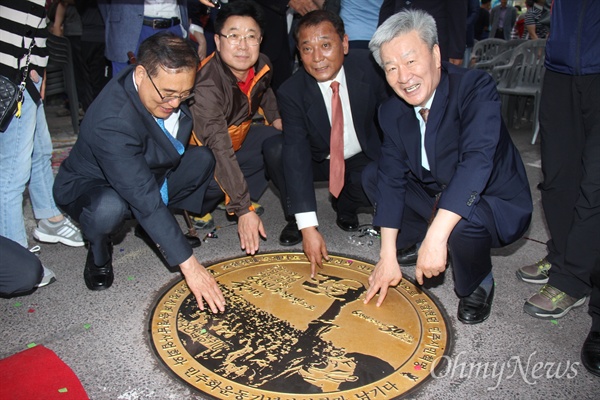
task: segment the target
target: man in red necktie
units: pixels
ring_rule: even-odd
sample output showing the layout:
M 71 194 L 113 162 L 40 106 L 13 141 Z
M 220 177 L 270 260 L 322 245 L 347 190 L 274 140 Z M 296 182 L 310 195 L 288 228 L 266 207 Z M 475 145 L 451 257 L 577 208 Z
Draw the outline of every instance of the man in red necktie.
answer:
M 319 224 L 316 215 L 317 207 L 313 181 L 329 181 L 329 188 L 337 215 L 337 226 L 346 231 L 356 231 L 358 227 L 357 208 L 370 205 L 361 185 L 361 176 L 363 168 L 378 157 L 380 146 L 379 132 L 375 120 L 376 109 L 379 103 L 387 94 L 383 79 L 367 51 L 354 50 L 348 55 L 348 38 L 344 31 L 343 21 L 336 15 L 328 11 L 318 10 L 306 14 L 299 22 L 295 34 L 303 67 L 283 84 L 278 91 L 278 102 L 283 121 L 282 160 L 267 161 L 275 164 L 279 161 L 285 177 L 285 187 L 279 187 L 282 197 L 288 206 L 288 223 L 280 235 L 280 244 L 285 245 L 294 245 L 302 240 L 304 251 L 311 263 L 312 273 L 328 256 L 325 242 L 317 228 Z

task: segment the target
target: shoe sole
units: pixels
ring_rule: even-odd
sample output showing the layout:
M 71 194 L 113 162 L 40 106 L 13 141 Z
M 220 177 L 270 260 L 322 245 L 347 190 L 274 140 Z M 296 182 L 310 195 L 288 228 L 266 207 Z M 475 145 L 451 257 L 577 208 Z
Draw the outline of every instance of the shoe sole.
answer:
M 43 282 L 43 281 L 36 285 L 35 287 L 38 288 L 44 287 L 49 285 L 57 281 L 55 277 L 51 277 L 47 282 Z
M 563 312 L 559 313 L 552 313 L 547 311 L 545 312 L 538 312 L 539 308 L 530 303 L 526 302 L 523 307 L 524 312 L 536 318 L 543 319 L 557 319 L 562 317 L 568 313 L 572 309 L 580 306 L 584 304 L 586 297 L 582 298 L 569 307 L 566 308 Z
M 468 325 L 473 325 L 481 323 L 487 320 L 489 317 L 491 313 L 490 311 L 490 313 L 486 315 L 483 319 L 479 320 L 469 320 L 463 319 L 457 315 L 457 319 L 462 323 Z
M 33 231 L 33 237 L 37 240 L 41 242 L 48 243 L 61 243 L 73 247 L 80 247 L 84 246 L 85 242 L 76 242 L 66 238 L 49 235 L 38 231 Z
M 522 275 L 520 270 L 517 270 L 516 273 L 517 278 L 518 278 L 522 281 L 527 283 L 538 284 L 543 284 L 547 283 L 549 279 L 548 277 L 540 279 L 530 278 L 528 278 L 523 275 Z
M 96 287 L 87 285 L 87 283 L 86 282 L 86 286 L 89 290 L 94 291 L 101 291 L 109 289 L 112 285 L 113 284 L 106 286 L 107 285 L 103 286 Z

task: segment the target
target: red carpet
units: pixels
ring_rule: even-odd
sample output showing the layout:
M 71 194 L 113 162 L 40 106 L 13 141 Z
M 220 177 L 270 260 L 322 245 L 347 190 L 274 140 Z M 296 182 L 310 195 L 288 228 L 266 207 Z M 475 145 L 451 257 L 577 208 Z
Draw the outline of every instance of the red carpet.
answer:
M 70 368 L 52 351 L 40 345 L 0 360 L 0 399 L 5 400 L 21 399 L 25 400 L 36 399 L 51 400 L 55 399 L 64 400 L 77 400 L 89 398 L 79 380 Z

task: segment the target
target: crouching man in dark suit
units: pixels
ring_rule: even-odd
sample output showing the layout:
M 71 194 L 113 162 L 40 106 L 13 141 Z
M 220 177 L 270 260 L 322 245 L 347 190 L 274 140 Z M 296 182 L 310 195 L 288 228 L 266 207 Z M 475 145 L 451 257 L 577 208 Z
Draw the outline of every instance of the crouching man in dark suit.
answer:
M 449 251 L 452 263 L 456 293 L 460 298 L 457 318 L 465 324 L 481 323 L 489 316 L 494 292 L 490 249 L 512 243 L 524 233 L 531 219 L 532 203 L 528 182 L 522 161 L 501 118 L 501 105 L 494 81 L 488 74 L 456 67 L 441 60 L 435 22 L 429 14 L 419 10 L 409 10 L 394 15 L 378 28 L 369 45 L 376 60 L 384 69 L 387 81 L 397 95 L 384 102 L 379 111 L 379 119 L 384 135 L 379 165 L 368 165 L 363 174 L 365 190 L 373 198 L 375 211 L 374 224 L 381 226 L 381 246 L 380 259 L 369 279 L 370 286 L 364 302 L 370 301 L 379 291 L 378 306 L 382 303 L 389 287 L 399 284 L 402 276 L 395 249 L 420 243 L 415 273 L 418 284 L 445 271 Z
M 79 223 L 83 234 L 90 241 L 83 279 L 90 290 L 101 290 L 109 288 L 113 281 L 112 252 L 111 235 L 118 231 L 125 219 L 135 218 L 143 230 L 159 248 L 169 265 L 179 265 L 189 287 L 203 310 L 203 299 L 213 312 L 223 311 L 225 302 L 216 281 L 194 256 L 190 245 L 169 209 L 176 208 L 199 212 L 208 183 L 213 174 L 215 161 L 211 151 L 206 147 L 185 148 L 191 135 L 192 119 L 185 101 L 191 96 L 199 60 L 195 50 L 183 39 L 167 32 L 157 34 L 145 40 L 140 47 L 136 65 L 129 67 L 111 81 L 92 104 L 85 116 L 77 142 L 61 166 L 54 185 L 54 194 L 57 204 Z
M 313 181 L 329 181 L 329 187 L 337 213 L 337 226 L 346 231 L 356 231 L 358 227 L 357 208 L 370 205 L 361 185 L 361 172 L 367 164 L 377 159 L 380 148 L 380 137 L 376 122 L 376 109 L 381 100 L 387 96 L 385 82 L 368 51 L 354 50 L 348 55 L 348 38 L 344 31 L 344 26 L 340 17 L 328 11 L 318 10 L 306 14 L 300 20 L 296 30 L 296 37 L 303 67 L 283 84 L 278 91 L 278 102 L 283 124 L 282 154 L 283 158 L 282 167 L 285 178 L 285 188 L 279 188 L 288 210 L 288 224 L 281 233 L 280 240 L 281 245 L 293 245 L 303 240 L 303 249 L 310 261 L 313 274 L 317 265 L 322 267 L 322 259 L 328 257 L 325 241 L 317 229 L 318 225 L 316 214 L 317 206 Z M 270 175 L 280 161 L 274 161 L 270 154 L 265 154 L 266 160 L 270 166 Z

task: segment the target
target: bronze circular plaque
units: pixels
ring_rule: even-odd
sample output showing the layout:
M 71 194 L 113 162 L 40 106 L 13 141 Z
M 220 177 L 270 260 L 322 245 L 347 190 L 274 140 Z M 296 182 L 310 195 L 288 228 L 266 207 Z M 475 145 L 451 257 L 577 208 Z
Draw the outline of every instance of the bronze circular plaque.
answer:
M 302 253 L 274 253 L 245 257 L 222 262 L 208 267 L 219 283 L 227 300 L 226 313 L 218 314 L 199 310 L 196 300 L 183 280 L 176 282 L 159 298 L 150 318 L 151 344 L 160 361 L 179 378 L 208 396 L 219 399 L 303 400 L 380 399 L 396 398 L 414 388 L 430 376 L 439 359 L 448 352 L 450 341 L 448 325 L 443 311 L 430 296 L 406 279 L 389 292 L 381 307 L 377 307 L 373 299 L 367 306 L 363 302 L 373 264 L 333 254 L 314 280 L 310 278 L 310 263 Z

